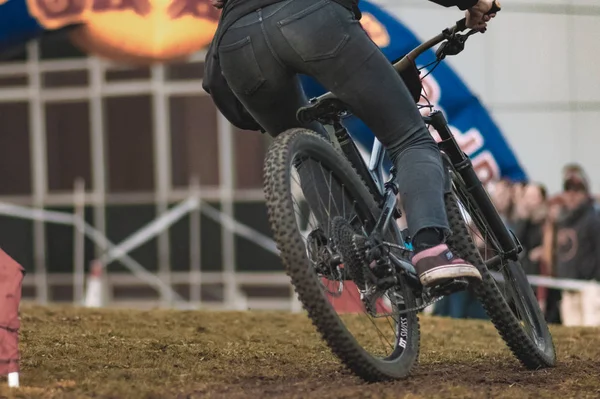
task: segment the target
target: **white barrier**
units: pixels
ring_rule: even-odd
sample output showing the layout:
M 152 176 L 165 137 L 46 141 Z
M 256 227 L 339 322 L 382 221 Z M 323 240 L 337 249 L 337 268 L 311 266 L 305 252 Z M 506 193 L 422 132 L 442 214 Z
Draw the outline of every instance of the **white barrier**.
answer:
M 547 276 L 535 275 L 527 275 L 528 280 L 531 285 L 550 288 L 554 288 L 562 290 L 577 291 L 583 291 L 591 287 L 597 287 L 598 283 L 593 281 L 589 281 L 570 279 L 556 278 Z M 503 282 L 504 279 L 501 273 L 495 272 L 490 272 L 496 281 Z
M 561 312 L 563 325 L 568 326 L 600 326 L 600 283 L 593 281 L 589 281 L 557 278 L 537 275 L 528 275 L 527 277 L 530 284 L 534 286 L 558 289 L 563 291 L 563 298 L 561 302 Z M 504 281 L 503 276 L 497 272 L 491 272 L 494 278 L 500 282 Z

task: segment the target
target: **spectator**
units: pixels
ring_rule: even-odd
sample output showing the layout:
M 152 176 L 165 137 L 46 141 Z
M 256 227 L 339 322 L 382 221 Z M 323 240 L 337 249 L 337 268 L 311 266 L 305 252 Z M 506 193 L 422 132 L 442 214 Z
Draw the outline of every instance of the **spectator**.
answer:
M 513 189 L 510 180 L 502 179 L 498 181 L 490 183 L 488 190 L 492 201 L 499 214 L 506 225 L 512 228 L 511 217 L 513 210 Z
M 586 173 L 580 165 L 576 163 L 565 164 L 562 171 L 563 175 L 563 183 L 566 182 L 572 178 L 577 179 L 586 183 L 586 186 L 589 180 Z
M 563 183 L 569 180 L 574 179 L 581 181 L 586 186 L 586 190 L 590 193 L 589 179 L 586 173 L 580 165 L 576 163 L 571 163 L 563 166 Z M 597 199 L 590 195 L 590 198 L 593 199 L 594 206 L 599 213 L 600 211 L 600 204 Z
M 547 217 L 542 229 L 543 233 L 542 242 L 542 251 L 539 264 L 540 268 L 540 274 L 544 276 L 557 277 L 556 270 L 555 244 L 556 230 L 555 221 L 564 206 L 562 195 L 558 195 L 548 200 L 546 205 L 548 209 L 547 213 Z M 560 304 L 562 293 L 560 289 L 542 287 L 538 287 L 537 292 L 538 300 L 548 323 L 558 324 L 562 324 L 560 308 Z
M 513 219 L 517 218 L 516 214 L 517 210 L 516 208 L 518 204 L 522 203 L 528 183 L 523 181 L 519 181 L 513 183 L 511 187 L 511 197 L 513 206 L 511 212 L 510 218 Z
M 561 196 L 563 205 L 562 210 L 558 215 L 554 214 L 556 228 L 555 247 L 556 276 L 560 278 L 587 280 L 600 280 L 600 218 L 593 199 L 590 194 L 586 177 L 582 172 L 576 173 L 569 169 L 565 175 L 564 192 Z M 561 312 L 563 323 L 567 325 L 584 325 L 583 319 L 588 316 L 582 313 L 581 296 L 576 292 L 564 291 L 562 295 Z
M 521 262 L 526 274 L 531 275 L 536 275 L 540 273 L 540 269 L 539 265 L 542 253 L 542 246 L 543 226 L 547 212 L 546 201 L 547 197 L 545 185 L 535 183 L 531 183 L 524 186 L 523 190 L 520 197 L 515 198 L 515 214 L 514 212 L 515 220 L 513 224 L 515 234 L 518 238 L 523 246 Z

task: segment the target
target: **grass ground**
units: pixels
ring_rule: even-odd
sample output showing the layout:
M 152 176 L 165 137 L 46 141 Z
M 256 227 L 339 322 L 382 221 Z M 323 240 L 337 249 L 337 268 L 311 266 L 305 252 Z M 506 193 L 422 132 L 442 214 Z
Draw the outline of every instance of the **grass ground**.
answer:
M 532 372 L 521 367 L 511 355 L 491 325 L 487 322 L 455 320 L 422 316 L 422 347 L 420 365 L 408 380 L 391 383 L 365 384 L 345 370 L 322 342 L 305 315 L 267 312 L 227 312 L 90 310 L 81 308 L 25 307 L 22 311 L 21 347 L 22 355 L 21 388 L 10 391 L 2 384 L 0 396 L 26 398 L 241 398 L 305 397 L 310 398 L 512 398 L 519 397 L 600 398 L 600 329 L 553 327 L 560 362 L 557 368 Z

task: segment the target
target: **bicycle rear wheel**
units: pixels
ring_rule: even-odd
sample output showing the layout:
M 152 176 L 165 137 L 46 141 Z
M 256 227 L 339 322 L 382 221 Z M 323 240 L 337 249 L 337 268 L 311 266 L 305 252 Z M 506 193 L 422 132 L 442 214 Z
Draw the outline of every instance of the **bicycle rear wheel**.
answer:
M 416 312 L 399 314 L 403 310 L 415 307 L 416 301 L 411 291 L 403 281 L 377 296 L 370 312 L 362 299 L 359 289 L 365 282 L 361 277 L 364 264 L 359 245 L 366 240 L 366 232 L 374 227 L 379 212 L 379 208 L 363 182 L 345 157 L 323 138 L 308 130 L 293 129 L 279 135 L 270 146 L 264 167 L 265 193 L 270 224 L 284 264 L 299 297 L 310 318 L 330 348 L 349 369 L 366 381 L 380 381 L 406 377 L 416 363 L 419 350 L 419 326 Z M 317 201 L 300 201 L 299 191 L 307 193 L 318 176 L 328 186 L 327 196 L 319 196 Z M 315 180 L 301 182 L 311 174 Z M 336 257 L 340 258 L 344 265 L 335 264 Z
M 555 348 L 549 329 L 532 289 L 519 262 L 500 261 L 491 271 L 486 265 L 487 261 L 502 253 L 482 214 L 474 203 L 461 178 L 454 173 L 453 180 L 453 193 L 447 194 L 445 199 L 449 223 L 453 233 L 447 244 L 462 257 L 476 266 L 482 274 L 483 281 L 472 288 L 498 331 L 517 359 L 529 369 L 536 369 L 555 366 L 556 360 Z

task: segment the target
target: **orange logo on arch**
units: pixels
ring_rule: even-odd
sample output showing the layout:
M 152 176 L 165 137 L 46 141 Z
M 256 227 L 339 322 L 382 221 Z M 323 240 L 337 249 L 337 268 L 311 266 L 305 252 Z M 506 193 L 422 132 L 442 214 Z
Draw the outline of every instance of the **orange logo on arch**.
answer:
M 45 29 L 57 29 L 68 25 L 81 24 L 80 27 L 71 32 L 72 41 L 86 51 L 115 60 L 138 62 L 144 63 L 168 60 L 183 57 L 201 49 L 209 44 L 215 32 L 220 12 L 210 5 L 210 0 L 26 0 L 31 14 Z

